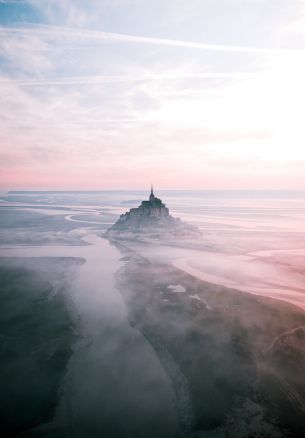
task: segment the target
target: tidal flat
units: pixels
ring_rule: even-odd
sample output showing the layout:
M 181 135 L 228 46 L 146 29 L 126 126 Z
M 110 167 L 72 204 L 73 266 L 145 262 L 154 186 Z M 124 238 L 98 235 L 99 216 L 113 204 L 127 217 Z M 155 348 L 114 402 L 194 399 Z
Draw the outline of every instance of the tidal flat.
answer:
M 0 356 L 0 436 L 16 436 L 20 433 L 33 429 L 42 424 L 52 420 L 60 397 L 61 388 L 69 360 L 73 352 L 72 348 L 77 337 L 75 321 L 77 317 L 65 291 L 75 272 L 84 261 L 77 258 L 0 258 L 0 282 L 1 286 L 0 301 L 0 323 L 1 333 Z
M 176 210 L 174 214 L 200 227 L 203 237 L 195 241 L 163 241 L 156 237 L 113 242 L 103 238 L 105 230 L 116 220 L 119 214 L 142 198 L 142 194 L 121 192 L 79 193 L 45 193 L 4 195 L 0 207 L 0 272 L 1 276 L 0 307 L 1 358 L 0 428 L 1 436 L 23 438 L 101 438 L 200 438 L 305 437 L 305 379 L 303 370 L 305 359 L 304 229 L 305 205 L 303 198 L 257 201 L 241 198 L 218 198 L 213 195 L 168 193 L 169 200 Z
M 305 383 L 303 366 L 305 359 L 305 314 L 293 305 L 258 296 L 252 296 L 239 291 L 207 283 L 169 265 L 153 263 L 124 249 L 126 264 L 117 275 L 117 286 L 125 300 L 131 325 L 141 332 L 153 347 L 170 379 L 175 396 L 174 400 L 181 430 L 186 436 L 231 437 L 300 437 L 305 435 L 304 417 L 305 413 Z

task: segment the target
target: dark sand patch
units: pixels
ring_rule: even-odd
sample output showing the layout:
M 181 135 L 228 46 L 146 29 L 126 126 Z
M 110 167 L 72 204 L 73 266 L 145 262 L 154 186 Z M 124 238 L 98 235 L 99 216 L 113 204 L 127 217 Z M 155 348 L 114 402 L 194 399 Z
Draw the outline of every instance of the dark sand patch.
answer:
M 301 437 L 305 436 L 305 377 L 303 369 L 305 357 L 305 337 L 302 328 L 305 324 L 305 313 L 293 305 L 206 283 L 165 264 L 150 263 L 134 253 L 125 254 L 127 263 L 117 276 L 117 285 L 125 300 L 131 324 L 143 333 L 154 348 L 171 380 L 176 394 L 177 411 L 181 428 L 185 433 L 212 437 Z M 168 285 L 182 285 L 186 293 L 175 293 Z
M 61 385 L 77 334 L 75 330 L 75 317 L 72 306 L 65 292 L 70 281 L 83 260 L 76 258 L 0 258 L 0 334 L 1 338 L 0 349 L 0 435 L 4 437 L 15 436 L 20 433 L 52 420 L 59 398 Z

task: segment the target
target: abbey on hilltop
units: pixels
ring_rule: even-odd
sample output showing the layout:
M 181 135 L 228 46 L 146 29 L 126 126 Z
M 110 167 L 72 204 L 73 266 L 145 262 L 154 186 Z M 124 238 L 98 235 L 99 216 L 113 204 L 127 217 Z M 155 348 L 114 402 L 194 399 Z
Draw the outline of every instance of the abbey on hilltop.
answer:
M 169 210 L 163 202 L 154 195 L 153 186 L 151 186 L 151 192 L 148 200 L 142 201 L 140 206 L 136 208 L 132 208 L 124 214 L 122 214 L 115 224 L 107 231 L 107 234 L 114 234 L 124 232 L 150 232 L 183 233 L 197 230 L 196 227 L 184 223 L 179 218 L 175 218 L 170 215 Z
M 169 215 L 169 210 L 165 205 L 159 198 L 155 197 L 153 190 L 153 186 L 151 186 L 151 192 L 148 201 L 142 201 L 141 205 L 137 208 L 132 209 L 131 208 L 130 213 L 138 215 L 138 214 L 146 216 L 152 218 L 161 218 L 168 217 Z

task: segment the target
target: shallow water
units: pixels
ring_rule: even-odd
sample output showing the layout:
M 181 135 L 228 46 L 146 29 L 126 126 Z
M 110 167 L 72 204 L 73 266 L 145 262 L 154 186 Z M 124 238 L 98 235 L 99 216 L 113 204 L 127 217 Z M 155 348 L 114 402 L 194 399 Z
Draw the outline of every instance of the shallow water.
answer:
M 300 300 L 300 294 L 304 292 L 305 274 L 305 192 L 248 191 L 160 191 L 160 195 L 166 203 L 173 214 L 198 226 L 202 231 L 202 247 L 198 252 L 166 249 L 170 259 L 178 266 L 205 280 L 229 286 L 233 286 L 246 291 L 287 299 L 304 307 Z M 3 240 L 13 244 L 19 235 L 21 244 L 31 245 L 29 235 L 40 231 L 39 240 L 48 239 L 55 247 L 60 236 L 66 245 L 72 238 L 80 240 L 84 229 L 88 228 L 105 230 L 117 219 L 119 214 L 139 204 L 139 199 L 145 199 L 147 193 L 140 191 L 106 191 L 100 192 L 28 192 L 7 194 L 0 199 L 1 212 L 17 217 L 22 211 L 43 215 L 57 221 L 44 226 L 42 219 L 40 227 L 28 227 L 28 223 L 13 229 L 5 223 L 1 224 L 5 234 Z M 44 248 L 41 244 L 40 255 L 53 255 L 56 248 Z M 149 252 L 157 253 L 157 257 L 165 256 L 164 248 L 159 251 L 155 248 Z M 59 252 L 68 254 L 68 249 L 61 248 Z M 60 235 L 61 229 L 70 231 L 68 236 L 66 232 Z
M 304 308 L 305 260 L 305 192 L 249 191 L 160 191 L 160 196 L 166 203 L 173 215 L 177 216 L 198 226 L 202 232 L 201 246 L 198 250 L 157 247 L 149 248 L 136 248 L 149 256 L 166 259 L 178 267 L 204 280 L 254 293 L 286 300 Z M 23 211 L 28 213 L 39 214 L 57 221 L 36 227 L 28 227 L 26 222 L 24 227 L 6 229 L 6 223 L 2 224 L 5 235 L 2 240 L 14 244 L 19 235 L 20 242 L 29 246 L 35 234 L 39 231 L 38 242 L 52 243 L 52 248 L 41 245 L 36 254 L 49 255 L 60 253 L 72 256 L 76 253 L 66 247 L 73 240 L 80 242 L 85 229 L 105 230 L 124 212 L 131 207 L 139 205 L 140 199 L 145 199 L 148 193 L 141 191 L 105 191 L 100 192 L 29 192 L 8 194 L 0 199 L 1 211 L 16 217 Z M 55 248 L 59 239 L 65 244 L 62 248 Z
M 69 294 L 79 318 L 79 329 L 82 338 L 75 344 L 66 375 L 61 398 L 54 421 L 50 425 L 42 427 L 45 433 L 60 429 L 69 436 L 87 436 L 98 437 L 102 434 L 109 436 L 155 436 L 156 430 L 159 436 L 169 437 L 175 431 L 177 420 L 172 400 L 173 396 L 170 382 L 153 349 L 144 337 L 128 324 L 126 308 L 122 297 L 114 286 L 114 274 L 122 264 L 119 251 L 106 240 L 101 238 L 91 231 L 82 230 L 82 238 L 89 245 L 75 246 L 56 245 L 11 247 L 2 248 L 1 254 L 10 257 L 82 257 L 85 262 L 68 290 Z M 120 411 L 120 423 L 115 419 Z M 163 421 L 157 422 L 161 416 Z M 147 431 L 149 425 L 153 428 Z
M 130 326 L 125 304 L 115 285 L 114 275 L 124 264 L 119 251 L 100 235 L 118 218 L 119 214 L 136 205 L 147 195 L 142 192 L 66 193 L 17 194 L 4 196 L 0 204 L 0 235 L 2 239 L 0 257 L 77 257 L 85 260 L 67 291 L 73 304 L 73 312 L 77 311 L 80 337 L 73 349 L 56 414 L 52 422 L 41 427 L 45 434 L 59 429 L 67 436 L 88 436 L 173 437 L 179 428 L 172 384 L 153 347 L 141 333 Z M 186 248 L 177 241 L 174 246 L 157 241 L 147 245 L 131 242 L 131 247 L 147 258 L 156 261 L 170 262 L 175 266 L 203 280 L 286 301 L 305 309 L 305 195 L 289 193 L 279 195 L 194 192 L 164 192 L 160 195 L 175 216 L 199 226 L 202 231 L 202 240 Z M 198 300 L 198 296 L 192 295 L 193 301 Z

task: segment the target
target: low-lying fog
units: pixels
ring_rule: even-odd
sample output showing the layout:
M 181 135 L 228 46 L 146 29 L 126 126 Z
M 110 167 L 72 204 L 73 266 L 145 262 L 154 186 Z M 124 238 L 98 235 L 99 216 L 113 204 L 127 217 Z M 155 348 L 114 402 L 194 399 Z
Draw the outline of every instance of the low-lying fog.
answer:
M 149 245 L 129 244 L 151 260 L 170 261 L 177 267 L 205 281 L 287 301 L 305 308 L 305 193 L 247 192 L 215 192 L 214 197 L 212 192 L 191 192 L 181 194 L 177 193 L 170 193 L 166 201 L 172 214 L 199 227 L 202 232 L 202 239 L 194 241 L 185 239 L 181 241 L 162 242 L 152 239 Z
M 213 437 L 221 437 L 230 430 L 236 437 L 243 437 L 243 425 L 228 424 L 231 407 L 238 375 L 253 375 L 248 370 L 239 370 L 240 350 L 232 357 L 231 339 L 225 337 L 227 331 L 234 337 L 243 337 L 246 330 L 255 337 L 254 325 L 260 325 L 253 315 L 253 327 L 246 327 L 247 299 L 254 312 L 268 314 L 262 303 L 253 300 L 249 292 L 286 301 L 305 309 L 305 193 L 197 192 L 165 192 L 156 193 L 168 206 L 172 215 L 198 226 L 202 232 L 202 238 L 195 241 L 186 239 L 162 241 L 154 238 L 113 244 L 102 238 L 104 231 L 124 212 L 148 197 L 146 192 L 118 192 L 58 193 L 12 193 L 3 195 L 0 201 L 0 270 L 2 286 L 0 297 L 0 319 L 3 341 L 0 353 L 0 382 L 5 389 L 0 397 L 1 435 L 6 436 L 34 437 L 39 436 L 144 437 L 182 437 L 215 429 Z M 270 336 L 263 334 L 249 350 L 255 356 L 257 346 L 266 348 L 282 334 L 303 326 L 303 312 L 292 309 L 289 318 L 278 325 L 284 310 L 280 306 L 269 325 Z M 213 284 L 243 291 L 238 302 L 240 316 L 236 316 L 235 292 L 232 307 L 229 293 L 224 311 L 222 295 L 224 288 L 213 289 Z M 285 436 L 277 426 L 262 421 L 262 433 L 272 433 L 264 436 Z M 302 413 L 303 405 L 293 385 L 288 387 L 298 409 Z M 203 292 L 201 283 L 192 282 L 192 277 L 183 277 L 182 271 L 212 284 Z M 210 374 L 210 388 L 194 383 L 194 378 L 207 379 Z M 228 356 L 231 363 L 232 376 L 221 371 Z M 205 394 L 212 401 L 203 401 L 205 418 L 199 405 Z M 219 412 L 214 415 L 212 407 L 220 404 Z M 189 366 L 195 356 L 199 367 Z M 207 344 L 196 344 L 201 335 Z M 20 406 L 25 403 L 27 407 L 21 416 Z M 209 347 L 214 361 L 208 362 Z M 226 388 L 222 404 L 222 382 Z M 229 311 L 230 317 L 224 328 L 223 318 L 228 318 Z M 189 344 L 179 344 L 186 339 L 190 339 Z M 205 375 L 198 373 L 206 367 Z
M 203 252 L 184 254 L 175 261 L 176 265 L 205 280 L 255 293 L 262 295 L 286 300 L 305 308 L 305 199 L 288 195 L 274 198 L 270 193 L 269 197 L 252 197 L 233 200 L 229 198 L 218 202 L 212 201 L 209 206 L 205 206 L 203 202 L 199 213 L 195 213 L 190 209 L 185 218 L 190 220 L 199 225 L 203 232 Z M 216 251 L 213 255 L 209 251 Z

